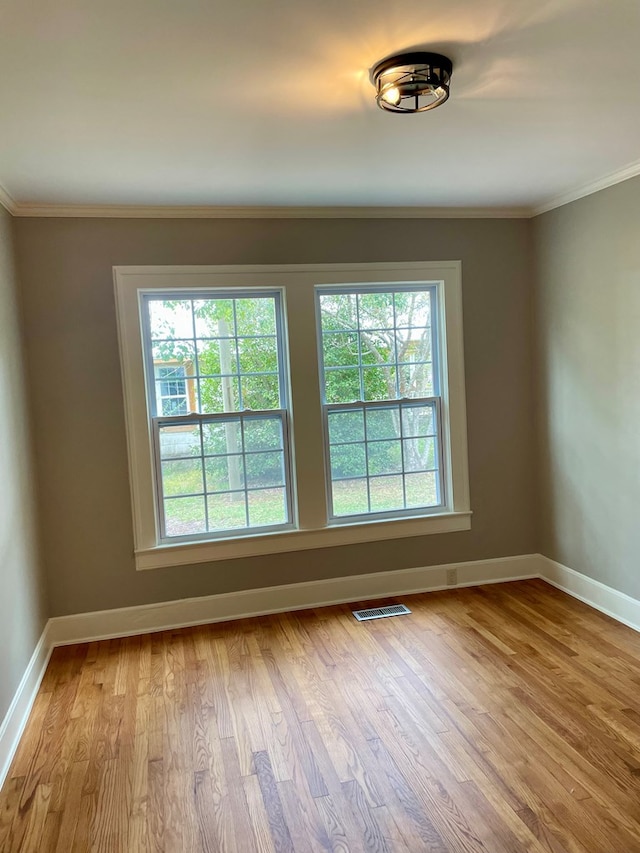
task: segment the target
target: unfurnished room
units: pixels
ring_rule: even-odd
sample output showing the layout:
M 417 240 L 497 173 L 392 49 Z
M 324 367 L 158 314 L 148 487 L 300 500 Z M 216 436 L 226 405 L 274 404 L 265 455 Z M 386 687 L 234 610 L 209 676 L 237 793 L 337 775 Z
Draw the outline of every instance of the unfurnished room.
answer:
M 640 853 L 640 6 L 636 0 L 454 0 L 446 4 L 340 2 L 2 0 L 0 4 L 0 853 Z

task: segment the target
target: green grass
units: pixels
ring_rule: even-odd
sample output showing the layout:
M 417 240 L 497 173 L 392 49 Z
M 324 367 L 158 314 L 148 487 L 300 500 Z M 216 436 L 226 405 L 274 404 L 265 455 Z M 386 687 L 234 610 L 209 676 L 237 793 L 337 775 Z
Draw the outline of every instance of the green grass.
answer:
M 205 521 L 204 497 L 187 497 L 165 501 L 167 532 L 173 536 L 193 534 L 206 532 Z M 246 516 L 244 494 L 237 495 L 208 495 L 210 530 L 230 530 L 246 528 Z M 284 489 L 265 489 L 249 493 L 249 526 L 254 527 L 285 523 Z M 334 503 L 336 515 L 343 516 L 354 515 L 368 511 L 366 481 L 347 480 L 334 484 Z M 404 508 L 401 477 L 390 477 L 371 481 L 371 496 L 372 510 L 382 512 Z M 432 475 L 416 474 L 407 476 L 406 483 L 407 509 L 436 504 L 435 482 Z

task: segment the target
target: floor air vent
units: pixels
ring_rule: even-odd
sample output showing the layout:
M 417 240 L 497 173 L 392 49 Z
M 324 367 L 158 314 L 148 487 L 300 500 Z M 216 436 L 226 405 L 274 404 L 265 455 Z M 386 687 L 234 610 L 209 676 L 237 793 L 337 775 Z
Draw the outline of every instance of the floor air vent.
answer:
M 405 605 L 392 605 L 381 607 L 352 611 L 355 618 L 359 621 L 366 621 L 381 618 L 412 613 Z

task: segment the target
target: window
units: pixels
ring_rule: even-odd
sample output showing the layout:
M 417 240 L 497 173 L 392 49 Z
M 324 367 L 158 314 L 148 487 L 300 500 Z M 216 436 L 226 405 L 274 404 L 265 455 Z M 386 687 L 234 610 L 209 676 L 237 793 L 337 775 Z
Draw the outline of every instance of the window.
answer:
M 468 529 L 470 524 L 465 411 L 460 268 L 457 262 L 394 264 L 239 267 L 122 267 L 114 270 L 132 497 L 136 566 L 141 569 Z
M 173 366 L 167 366 L 160 361 L 154 365 L 156 384 L 156 404 L 158 413 L 164 415 L 185 415 L 188 411 L 188 405 L 186 375 L 186 368 L 184 364 L 177 364 Z
M 330 517 L 335 519 L 362 516 L 384 516 L 423 513 L 443 506 L 442 460 L 440 446 L 441 399 L 437 335 L 437 287 L 380 285 L 376 287 L 318 289 L 318 307 L 320 320 L 325 432 L 328 448 Z
M 286 398 L 280 293 L 254 291 L 198 295 L 186 299 L 179 293 L 145 294 L 142 299 L 142 323 L 145 361 L 150 375 L 147 385 L 153 447 L 160 541 L 192 540 L 261 529 L 283 529 L 291 524 Z

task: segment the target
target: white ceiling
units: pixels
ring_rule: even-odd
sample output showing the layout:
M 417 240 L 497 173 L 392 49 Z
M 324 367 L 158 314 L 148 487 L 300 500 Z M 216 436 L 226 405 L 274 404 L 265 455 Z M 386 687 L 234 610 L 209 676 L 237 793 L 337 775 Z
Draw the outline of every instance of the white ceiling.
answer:
M 640 5 L 639 0 L 453 0 L 436 4 L 417 0 L 42 0 L 2 0 L 0 7 L 0 183 L 18 204 L 154 205 L 305 205 L 534 206 L 638 161 L 640 154 Z M 367 71 L 380 57 L 408 48 L 434 48 L 454 59 L 451 100 L 436 111 L 420 115 L 390 115 L 377 109 Z

